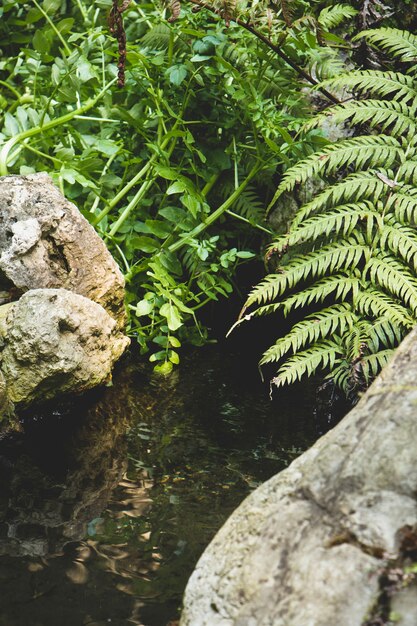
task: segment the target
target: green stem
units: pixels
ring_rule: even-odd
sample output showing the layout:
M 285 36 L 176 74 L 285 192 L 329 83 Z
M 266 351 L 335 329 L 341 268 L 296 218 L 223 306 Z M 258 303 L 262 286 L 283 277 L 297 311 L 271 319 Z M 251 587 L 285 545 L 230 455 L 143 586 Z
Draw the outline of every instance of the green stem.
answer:
M 268 234 L 273 236 L 275 233 L 271 230 L 262 226 L 259 224 L 255 224 L 246 218 L 230 210 L 226 210 L 226 213 L 233 217 L 251 225 L 251 226 L 260 230 Z
M 133 187 L 146 175 L 156 159 L 157 159 L 158 155 L 156 152 L 150 158 L 146 165 L 131 179 L 113 199 L 97 216 L 92 222 L 93 226 L 96 226 L 118 203 L 130 190 Z M 162 142 L 161 149 L 162 149 L 168 144 L 169 138 L 166 142 Z
M 8 83 L 4 81 L 0 80 L 0 85 L 1 85 L 10 90 L 16 97 L 16 98 L 20 100 L 21 96 L 22 97 L 20 93 L 11 85 Z
M 189 240 L 194 238 L 214 223 L 218 219 L 229 209 L 244 190 L 260 169 L 260 165 L 256 164 L 252 169 L 245 179 L 234 192 L 230 195 L 228 199 L 201 223 L 186 235 L 169 246 L 168 249 L 170 252 L 174 252 L 182 247 Z
M 169 68 L 172 64 L 173 55 L 174 49 L 174 33 L 172 29 L 171 28 L 170 32 L 168 48 L 168 66 Z
M 59 31 L 56 27 L 54 23 L 49 16 L 44 10 L 38 3 L 36 0 L 32 0 L 37 9 L 41 12 L 52 29 L 60 40 L 67 54 L 70 55 L 71 51 L 66 42 Z
M 120 153 L 116 152 L 114 154 L 110 156 L 103 169 L 100 175 L 100 179 L 102 179 L 106 174 L 112 163 L 116 157 L 116 156 Z M 99 194 L 98 194 L 94 200 L 92 206 L 90 207 L 90 211 L 91 213 L 95 213 L 95 211 L 101 198 Z
M 113 224 L 111 229 L 109 232 L 109 237 L 115 236 L 119 229 L 125 221 L 139 201 L 140 201 L 154 182 L 154 178 L 153 177 L 144 181 L 143 183 L 135 195 L 123 211 L 117 220 Z
M 80 12 L 85 23 L 88 23 L 88 14 L 85 8 L 81 2 L 79 1 L 81 0 L 76 0 L 76 5 L 77 3 Z
M 147 163 L 121 190 L 113 199 L 98 215 L 91 223 L 96 227 L 100 222 L 125 196 L 140 180 L 146 176 L 153 166 L 155 161 L 167 147 L 172 138 L 172 136 L 182 119 L 190 97 L 189 90 L 190 82 L 187 88 L 187 94 L 183 101 L 181 112 L 168 135 L 158 146 L 158 151 L 153 154 Z M 155 179 L 153 178 L 147 178 L 141 187 L 113 225 L 108 236 L 114 236 L 120 227 L 128 217 L 138 202 L 152 185 Z M 176 145 L 177 139 L 175 137 L 168 151 L 167 157 L 170 157 Z M 166 131 L 166 127 L 162 117 L 160 117 L 163 127 Z M 162 112 L 157 102 L 157 110 Z
M 7 175 L 8 171 L 7 163 L 11 151 L 15 145 L 21 143 L 26 139 L 35 136 L 58 126 L 65 124 L 73 119 L 78 115 L 82 115 L 92 108 L 101 99 L 104 94 L 117 80 L 117 78 L 113 78 L 97 96 L 88 100 L 85 104 L 66 114 L 52 120 L 42 125 L 27 130 L 18 134 L 7 141 L 3 146 L 0 152 L 0 175 Z
M 25 144 L 25 148 L 38 156 L 42 157 L 48 160 L 51 160 L 55 165 L 62 166 L 63 162 L 63 161 L 55 157 L 53 157 L 33 147 L 28 144 Z
M 220 176 L 220 172 L 213 174 L 202 190 L 201 193 L 202 196 L 206 197 L 211 190 L 214 185 L 218 180 Z

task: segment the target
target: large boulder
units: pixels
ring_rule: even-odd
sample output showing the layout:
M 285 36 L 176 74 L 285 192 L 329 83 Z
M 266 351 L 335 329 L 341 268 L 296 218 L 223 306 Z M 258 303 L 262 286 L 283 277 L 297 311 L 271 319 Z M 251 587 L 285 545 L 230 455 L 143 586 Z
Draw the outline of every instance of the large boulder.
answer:
M 393 359 L 357 405 L 338 426 L 324 436 L 286 470 L 272 478 L 251 494 L 231 516 L 201 557 L 186 589 L 181 626 L 372 626 L 388 624 L 391 615 L 397 626 L 415 626 L 417 622 L 417 597 L 416 574 L 406 568 L 417 560 L 417 330 L 414 330 L 398 349 Z
M 31 289 L 46 288 L 63 288 L 87 297 L 103 306 L 111 316 L 115 318 L 120 329 L 126 321 L 124 303 L 124 279 L 117 265 L 101 239 L 75 206 L 65 198 L 55 186 L 48 175 L 42 173 L 25 176 L 8 176 L 0 178 L 0 270 L 17 292 L 25 292 Z
M 0 330 L 3 337 L 3 348 L 0 354 L 1 369 L 7 382 L 7 398 L 15 405 L 26 406 L 33 402 L 44 401 L 70 391 L 80 393 L 110 380 L 112 368 L 130 342 L 118 329 L 116 322 L 102 306 L 83 296 L 61 289 L 39 289 L 29 291 L 9 307 L 7 315 L 3 320 Z

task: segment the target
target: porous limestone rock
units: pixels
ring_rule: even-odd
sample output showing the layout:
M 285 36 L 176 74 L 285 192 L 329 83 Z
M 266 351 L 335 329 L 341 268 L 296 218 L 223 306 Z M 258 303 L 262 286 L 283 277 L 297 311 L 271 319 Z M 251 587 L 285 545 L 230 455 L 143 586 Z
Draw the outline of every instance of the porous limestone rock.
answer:
M 391 610 L 395 611 L 397 625 L 406 626 L 417 623 L 417 595 L 415 579 L 402 578 L 405 566 L 417 560 L 417 328 L 402 343 L 392 360 L 357 405 L 341 422 L 287 468 L 254 491 L 231 516 L 201 557 L 186 589 L 181 626 L 357 626 L 385 624 Z
M 124 303 L 124 279 L 117 265 L 101 239 L 75 206 L 61 194 L 47 174 L 42 173 L 25 176 L 8 176 L 0 178 L 0 270 L 10 283 L 21 292 L 41 288 L 63 288 L 87 297 L 103 306 L 111 316 L 115 318 L 120 329 L 126 321 Z
M 0 366 L 7 383 L 7 398 L 16 405 L 23 406 L 53 398 L 66 392 L 79 393 L 108 381 L 114 364 L 120 358 L 130 340 L 118 330 L 116 322 L 101 305 L 81 295 L 62 289 L 38 289 L 28 291 L 16 302 L 10 305 L 5 318 L 2 322 L 3 348 L 0 354 Z

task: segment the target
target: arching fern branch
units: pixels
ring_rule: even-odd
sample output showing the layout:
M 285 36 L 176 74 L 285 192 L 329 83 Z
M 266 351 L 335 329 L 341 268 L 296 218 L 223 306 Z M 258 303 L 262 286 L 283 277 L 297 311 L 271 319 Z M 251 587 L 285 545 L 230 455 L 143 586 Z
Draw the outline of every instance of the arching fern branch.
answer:
M 407 32 L 386 28 L 362 33 L 369 43 L 401 62 L 403 71 L 352 71 L 323 83 L 329 89 L 349 88 L 357 98 L 319 114 L 305 128 L 317 127 L 330 116 L 337 123 L 359 124 L 354 137 L 327 146 L 287 170 L 269 208 L 273 207 L 280 196 L 311 179 L 321 180 L 320 191 L 297 212 L 288 233 L 273 240 L 266 256 L 276 260 L 276 269 L 251 291 L 241 313 L 240 321 L 268 314 L 287 316 L 297 310 L 304 315 L 284 337 L 279 338 L 264 354 L 261 365 L 278 364 L 278 370 L 271 382 L 279 387 L 321 370 L 348 394 L 367 385 L 387 361 L 393 350 L 417 320 L 417 142 L 416 138 L 417 80 L 412 76 L 417 55 L 417 37 Z

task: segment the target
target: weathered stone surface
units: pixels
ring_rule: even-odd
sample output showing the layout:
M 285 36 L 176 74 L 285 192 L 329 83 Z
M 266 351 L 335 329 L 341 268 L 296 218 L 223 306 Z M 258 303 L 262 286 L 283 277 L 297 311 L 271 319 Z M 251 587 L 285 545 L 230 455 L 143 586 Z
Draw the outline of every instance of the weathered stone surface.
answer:
M 111 369 L 130 341 L 118 330 L 116 322 L 100 305 L 82 296 L 63 289 L 39 289 L 29 291 L 10 307 L 3 328 L 4 347 L 0 355 L 1 369 L 7 382 L 7 397 L 15 404 L 25 406 L 35 401 L 43 401 L 69 391 L 79 393 L 110 380 Z
M 393 359 L 358 404 L 338 426 L 324 436 L 286 470 L 269 480 L 249 496 L 229 519 L 203 554 L 187 586 L 181 626 L 361 626 L 372 616 L 378 615 L 378 603 L 381 598 L 381 572 L 398 571 L 412 559 L 417 560 L 417 336 L 415 329 L 398 349 Z M 412 587 L 406 592 L 393 589 L 383 597 L 401 617 L 403 626 L 416 623 L 417 607 L 416 587 Z M 385 615 L 391 608 L 384 606 Z
M 111 316 L 117 320 L 119 327 L 123 327 L 125 320 L 124 297 L 124 279 L 117 265 L 107 250 L 103 242 L 74 205 L 65 199 L 46 174 L 35 174 L 27 176 L 8 176 L 0 178 L 0 271 L 22 292 L 39 288 L 63 288 L 87 297 L 103 306 Z

